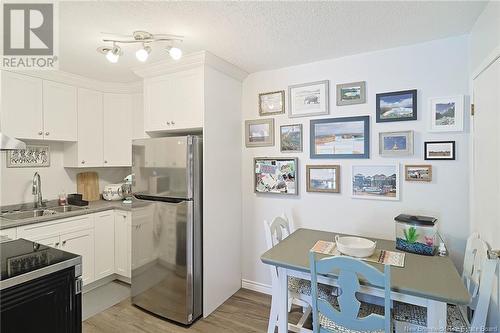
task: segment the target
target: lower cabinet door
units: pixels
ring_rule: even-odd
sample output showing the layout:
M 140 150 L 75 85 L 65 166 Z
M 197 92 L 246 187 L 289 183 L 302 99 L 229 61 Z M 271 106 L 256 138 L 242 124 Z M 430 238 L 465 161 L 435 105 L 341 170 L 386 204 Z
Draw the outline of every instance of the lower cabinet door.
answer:
M 64 251 L 80 255 L 82 256 L 82 280 L 84 285 L 94 281 L 95 280 L 94 269 L 94 230 L 90 229 L 63 234 L 60 237 L 61 244 L 59 248 Z
M 116 212 L 115 219 L 115 251 L 114 249 L 115 257 L 115 273 L 128 278 L 131 278 L 131 214 L 126 212 Z
M 60 237 L 58 236 L 54 236 L 50 237 L 40 238 L 36 238 L 30 239 L 30 240 L 38 243 L 44 245 L 55 248 L 59 248 L 60 246 Z
M 114 273 L 115 269 L 115 218 L 114 211 L 109 211 L 95 214 L 94 222 L 95 240 L 95 280 L 101 279 Z

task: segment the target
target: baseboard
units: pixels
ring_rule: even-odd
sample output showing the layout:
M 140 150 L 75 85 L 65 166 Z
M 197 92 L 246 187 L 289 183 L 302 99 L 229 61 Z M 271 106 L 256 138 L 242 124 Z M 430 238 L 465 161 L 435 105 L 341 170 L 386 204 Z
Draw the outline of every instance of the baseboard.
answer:
M 272 287 L 269 285 L 258 282 L 242 279 L 242 288 L 270 295 L 272 294 Z

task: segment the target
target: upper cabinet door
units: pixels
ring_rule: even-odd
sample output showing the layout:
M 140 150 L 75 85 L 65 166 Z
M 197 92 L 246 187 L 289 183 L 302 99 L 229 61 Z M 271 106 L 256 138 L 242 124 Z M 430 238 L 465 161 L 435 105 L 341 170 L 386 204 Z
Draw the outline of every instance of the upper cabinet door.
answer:
M 71 86 L 51 81 L 43 81 L 43 110 L 44 138 L 47 140 L 70 141 L 77 141 L 77 89 Z
M 144 122 L 144 107 L 143 94 L 131 94 L 132 102 L 132 139 L 141 139 L 147 137 L 145 133 Z
M 24 139 L 43 139 L 42 93 L 42 80 L 40 79 L 4 71 L 1 71 L 2 80 L 1 91 L 1 132 L 13 137 Z
M 146 80 L 145 83 L 145 127 L 146 131 L 165 131 L 172 130 L 177 131 L 189 129 L 201 129 L 203 125 L 204 95 L 204 89 L 203 72 L 202 67 L 181 72 L 166 75 Z
M 78 128 L 77 159 L 76 166 L 87 167 L 103 166 L 103 95 L 101 92 L 80 88 L 78 90 Z
M 132 95 L 104 93 L 103 137 L 104 166 L 131 166 L 132 136 Z

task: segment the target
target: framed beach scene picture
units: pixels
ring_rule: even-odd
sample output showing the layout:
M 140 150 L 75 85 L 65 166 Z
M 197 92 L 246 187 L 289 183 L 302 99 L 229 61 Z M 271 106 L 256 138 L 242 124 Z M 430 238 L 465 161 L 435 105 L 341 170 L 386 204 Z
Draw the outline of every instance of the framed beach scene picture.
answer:
M 281 114 L 285 112 L 285 91 L 276 91 L 274 92 L 263 93 L 259 94 L 259 115 L 262 116 Z
M 413 131 L 402 131 L 398 132 L 383 132 L 379 133 L 379 154 L 384 157 L 407 156 L 413 155 Z
M 298 117 L 304 117 L 329 114 L 329 80 L 321 81 L 303 84 L 293 85 L 288 87 L 289 109 L 289 118 Z
M 333 159 L 337 158 L 341 159 L 350 158 L 369 158 L 370 137 L 369 128 L 369 116 L 359 116 L 355 117 L 334 118 L 311 120 L 310 125 L 310 157 L 313 158 Z
M 424 160 L 455 160 L 456 156 L 455 147 L 455 141 L 434 141 L 430 142 L 424 142 Z
M 463 131 L 464 127 L 464 95 L 460 95 L 456 96 L 437 98 L 431 98 L 430 101 L 431 120 L 430 129 L 431 131 L 440 132 Z
M 302 124 L 294 124 L 290 125 L 284 125 L 280 126 L 280 149 L 282 153 L 291 152 L 302 152 L 303 148 L 302 137 Z
M 432 180 L 432 165 L 405 165 L 405 180 L 408 181 L 414 181 L 431 182 Z
M 246 147 L 255 147 L 274 146 L 274 119 L 261 119 L 257 120 L 249 120 L 245 121 L 245 135 Z
M 417 90 L 404 90 L 406 91 L 401 91 L 376 94 L 376 123 L 385 122 L 406 121 L 417 120 Z
M 306 191 L 309 192 L 340 193 L 340 165 L 306 165 L 306 176 L 307 180 Z
M 399 164 L 393 165 L 356 165 L 352 166 L 352 177 L 351 181 L 352 187 L 352 197 L 362 199 L 391 200 L 399 200 L 400 195 L 399 182 Z
M 356 82 L 343 84 L 338 84 L 336 87 L 336 101 L 337 106 L 350 105 L 357 104 L 361 104 L 366 102 L 366 84 L 365 80 L 360 82 Z

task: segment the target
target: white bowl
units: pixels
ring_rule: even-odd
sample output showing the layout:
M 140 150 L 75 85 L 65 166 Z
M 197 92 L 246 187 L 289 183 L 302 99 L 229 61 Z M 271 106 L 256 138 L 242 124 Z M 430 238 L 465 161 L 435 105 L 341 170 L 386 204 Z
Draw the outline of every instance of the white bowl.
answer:
M 371 256 L 374 252 L 376 247 L 376 243 L 368 239 L 357 237 L 345 236 L 347 237 L 339 237 L 337 234 L 335 237 L 337 248 L 342 254 L 354 257 L 362 258 Z

